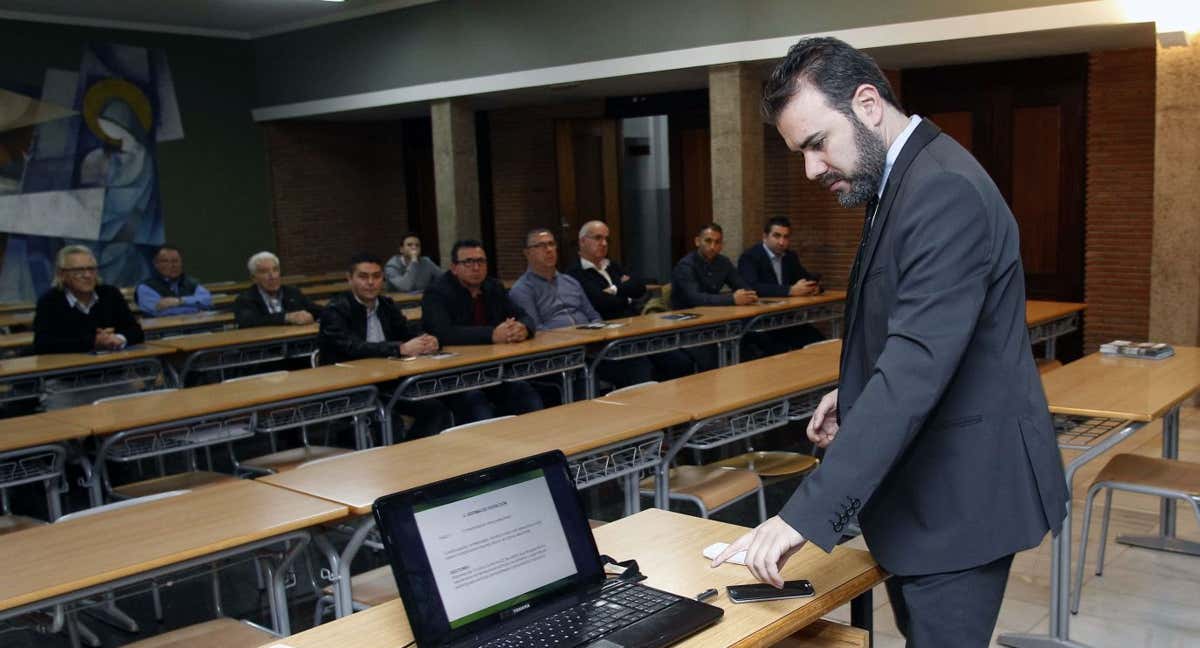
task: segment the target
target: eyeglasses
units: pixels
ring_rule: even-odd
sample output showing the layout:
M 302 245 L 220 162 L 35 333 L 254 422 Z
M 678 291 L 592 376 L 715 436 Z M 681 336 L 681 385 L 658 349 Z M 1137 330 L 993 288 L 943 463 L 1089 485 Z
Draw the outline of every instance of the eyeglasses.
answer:
M 83 266 L 85 267 L 67 268 L 62 268 L 61 271 L 66 274 L 77 277 L 89 274 L 95 274 L 98 270 L 97 266 Z
M 543 241 L 541 242 L 526 246 L 527 249 L 533 249 L 535 248 L 545 250 L 556 249 L 558 244 L 554 241 Z
M 454 261 L 455 264 L 473 267 L 481 267 L 486 265 L 487 259 L 483 257 L 477 257 L 475 258 L 470 258 Z

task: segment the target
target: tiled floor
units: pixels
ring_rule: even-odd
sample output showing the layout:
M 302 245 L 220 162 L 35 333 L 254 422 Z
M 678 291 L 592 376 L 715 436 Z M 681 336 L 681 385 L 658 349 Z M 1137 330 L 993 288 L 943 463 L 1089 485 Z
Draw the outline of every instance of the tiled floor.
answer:
M 1115 542 L 1117 536 L 1126 533 L 1149 533 L 1157 530 L 1159 499 L 1124 493 L 1115 494 L 1103 577 L 1094 575 L 1103 499 L 1099 498 L 1094 513 L 1079 614 L 1070 618 L 1070 638 L 1095 648 L 1159 647 L 1164 648 L 1194 648 L 1200 645 L 1200 558 L 1131 547 Z M 1014 561 L 995 634 L 1011 632 L 1048 632 L 1050 543 L 1048 538 L 1038 547 L 1019 554 Z M 875 647 L 880 648 L 902 647 L 905 643 L 896 629 L 885 588 L 881 585 L 875 590 Z M 1200 408 L 1185 405 L 1181 413 L 1180 459 L 1200 462 Z M 1103 456 L 1080 470 L 1075 479 L 1073 560 L 1077 558 L 1085 490 L 1107 458 Z M 1143 429 L 1112 451 L 1161 456 L 1161 424 L 1155 423 Z M 1187 507 L 1178 509 L 1178 536 L 1200 541 L 1200 526 Z M 830 617 L 849 622 L 848 605 Z M 860 538 L 850 544 L 865 549 Z

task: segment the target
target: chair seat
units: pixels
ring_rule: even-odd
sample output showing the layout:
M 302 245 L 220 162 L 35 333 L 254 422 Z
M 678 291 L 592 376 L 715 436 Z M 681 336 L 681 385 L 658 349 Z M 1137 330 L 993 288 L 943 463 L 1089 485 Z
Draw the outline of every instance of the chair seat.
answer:
M 1190 462 L 1131 454 L 1120 454 L 1113 457 L 1098 473 L 1093 483 L 1104 482 L 1120 482 L 1136 484 L 1200 496 L 1200 463 Z
M 804 628 L 774 645 L 777 648 L 868 648 L 870 644 L 870 635 L 866 630 L 823 619 L 818 619 Z
M 1043 359 L 1045 358 L 1036 360 L 1036 362 L 1039 373 L 1044 374 L 1062 366 L 1062 362 L 1054 359 Z
M 243 466 L 267 470 L 278 473 L 293 469 L 304 463 L 317 460 L 350 453 L 351 450 L 344 448 L 321 446 L 305 446 L 296 448 L 280 451 L 252 458 L 241 462 Z
M 189 471 L 117 486 L 112 489 L 114 494 L 124 498 L 134 498 L 177 490 L 193 490 L 207 486 L 235 481 L 239 478 L 228 474 L 205 471 Z
M 217 619 L 185 627 L 129 644 L 125 644 L 125 648 L 209 648 L 217 646 L 224 648 L 255 648 L 276 639 L 273 635 L 255 627 L 227 617 Z
M 399 597 L 397 585 L 390 566 L 384 566 L 354 575 L 351 579 L 352 600 L 360 604 L 371 607 L 381 604 Z M 323 591 L 327 595 L 333 595 L 333 586 L 326 586 Z
M 763 478 L 782 478 L 793 477 L 807 474 L 817 467 L 819 460 L 815 457 L 795 452 L 775 451 L 754 451 L 717 461 L 707 465 L 753 471 Z
M 11 533 L 47 524 L 46 521 L 30 517 L 18 515 L 0 515 L 0 536 Z
M 705 465 L 707 466 L 681 466 L 671 469 L 668 473 L 670 493 L 697 498 L 707 509 L 712 510 L 759 490 L 762 484 L 758 475 L 750 471 Z M 652 491 L 654 487 L 654 478 L 647 478 L 641 482 L 641 490 Z

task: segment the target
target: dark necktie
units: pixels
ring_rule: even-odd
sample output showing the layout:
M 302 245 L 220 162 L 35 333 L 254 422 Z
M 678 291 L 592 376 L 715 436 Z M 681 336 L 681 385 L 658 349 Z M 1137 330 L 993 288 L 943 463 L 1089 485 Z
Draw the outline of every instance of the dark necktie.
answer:
M 866 249 L 878 205 L 878 196 L 873 196 L 867 205 L 864 217 L 864 223 L 859 246 L 852 268 L 849 281 L 843 319 L 843 329 L 842 336 L 844 340 L 848 334 L 849 321 L 858 297 L 858 280 Z

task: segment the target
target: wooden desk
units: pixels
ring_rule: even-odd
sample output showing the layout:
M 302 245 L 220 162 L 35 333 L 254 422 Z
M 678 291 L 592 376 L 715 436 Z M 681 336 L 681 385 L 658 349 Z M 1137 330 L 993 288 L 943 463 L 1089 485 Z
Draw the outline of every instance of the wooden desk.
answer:
M 0 360 L 0 402 L 9 402 L 39 397 L 47 393 L 47 382 L 52 379 L 60 381 L 74 380 L 79 381 L 88 380 L 88 387 L 123 384 L 157 378 L 163 372 L 160 359 L 172 353 L 171 349 L 151 344 L 145 344 L 119 351 L 99 354 L 87 353 L 49 354 L 27 356 Z M 109 371 L 121 374 L 112 376 L 104 375 Z M 71 388 L 65 384 L 58 386 L 64 390 Z
M 59 492 L 59 484 L 62 479 L 68 452 L 67 442 L 84 437 L 90 433 L 87 429 L 59 422 L 42 414 L 0 419 L 0 489 L 41 482 L 44 488 L 49 519 L 57 519 L 61 514 L 61 500 Z
M 185 384 L 190 372 L 212 372 L 243 366 L 258 365 L 310 354 L 314 348 L 319 326 L 314 323 L 300 326 L 288 325 L 268 326 L 163 338 L 154 343 L 168 347 L 185 356 L 179 373 L 181 384 Z
M 274 574 L 274 582 L 269 590 L 277 630 L 287 635 L 289 627 L 282 583 L 289 563 L 307 545 L 307 528 L 345 517 L 346 509 L 341 505 L 246 480 L 205 488 L 175 497 L 0 536 L 0 555 L 16 558 L 8 561 L 6 578 L 0 580 L 0 618 L 7 618 L 60 603 L 89 596 L 235 554 L 291 540 L 287 559 Z
M 35 302 L 12 302 L 0 304 L 0 313 L 31 312 L 35 310 L 36 306 Z
M 34 335 L 32 331 L 13 333 L 0 335 L 0 357 L 13 357 L 24 354 L 33 349 L 33 339 Z
M 1067 463 L 1065 472 L 1069 490 L 1079 468 L 1108 451 L 1152 421 L 1162 417 L 1164 458 L 1178 458 L 1179 405 L 1200 390 L 1200 348 L 1176 346 L 1176 356 L 1162 360 L 1154 360 L 1092 354 L 1042 375 L 1042 379 L 1050 410 L 1054 413 L 1060 448 L 1079 453 Z M 1067 513 L 1061 532 L 1052 540 L 1050 620 L 1048 635 L 1012 634 L 1001 635 L 998 642 L 1007 646 L 1046 645 L 1069 646 L 1071 568 L 1071 500 L 1069 496 Z M 1160 510 L 1160 529 L 1157 535 L 1118 538 L 1119 542 L 1148 548 L 1200 555 L 1200 543 L 1186 541 L 1175 537 L 1175 500 L 1163 500 Z
M 1026 320 L 1030 330 L 1031 343 L 1035 344 L 1045 342 L 1044 358 L 1054 359 L 1055 355 L 1057 338 L 1077 330 L 1082 312 L 1088 307 L 1085 303 L 1079 303 L 1027 300 Z
M 90 435 L 90 428 L 69 423 L 54 417 L 51 412 L 0 419 L 0 453 L 37 446 L 57 444 L 67 441 L 86 437 Z
M 645 584 L 683 596 L 691 596 L 713 586 L 721 593 L 709 602 L 726 611 L 720 621 L 678 645 L 688 648 L 768 646 L 782 639 L 850 601 L 861 624 L 869 624 L 871 588 L 887 578 L 867 552 L 839 547 L 827 555 L 810 545 L 793 556 L 783 570 L 785 579 L 809 578 L 816 592 L 815 597 L 739 605 L 729 602 L 723 587 L 752 580 L 744 567 L 728 565 L 709 570 L 708 561 L 700 555 L 703 548 L 717 541 L 729 542 L 747 530 L 743 527 L 652 509 L 593 530 L 600 552 L 620 559 L 635 558 L 648 577 Z M 367 648 L 393 648 L 413 641 L 402 602 L 398 599 L 268 644 L 262 648 L 338 648 L 351 645 Z
M 204 311 L 197 313 L 162 317 L 144 318 L 140 321 L 147 340 L 154 340 L 167 336 L 219 330 L 235 327 L 233 314 L 229 312 L 211 311 Z
M 345 280 L 347 272 L 343 271 L 336 271 L 312 274 L 298 274 L 285 276 L 281 278 L 281 282 L 285 285 L 295 285 L 299 286 L 332 282 L 339 280 Z
M 31 326 L 33 322 L 34 316 L 34 312 L 13 312 L 0 314 L 0 327 L 5 327 L 14 328 Z

